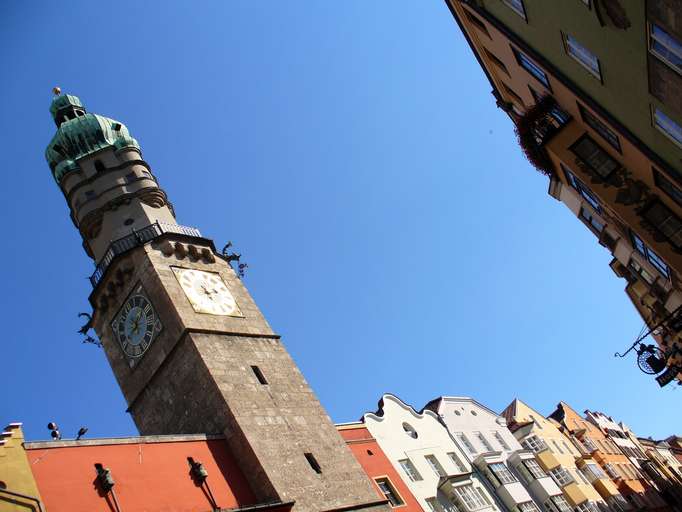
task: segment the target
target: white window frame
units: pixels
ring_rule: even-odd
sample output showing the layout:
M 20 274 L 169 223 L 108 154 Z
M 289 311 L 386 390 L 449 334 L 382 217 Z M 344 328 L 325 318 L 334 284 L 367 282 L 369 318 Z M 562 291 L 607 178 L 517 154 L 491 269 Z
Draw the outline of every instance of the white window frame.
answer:
M 503 435 L 498 431 L 493 431 L 493 436 L 496 440 L 503 450 L 507 451 L 511 450 L 510 446 L 508 444 L 504 439 Z
M 460 473 L 468 473 L 467 469 L 465 465 L 460 458 L 455 452 L 448 452 L 447 454 Z
M 548 503 L 558 512 L 573 512 L 568 502 L 563 495 L 559 494 L 561 495 L 556 495 L 552 496 L 545 502 L 545 506 L 549 509 Z
M 487 439 L 482 432 L 478 431 L 474 431 L 473 433 L 474 435 L 478 441 L 484 448 L 487 452 L 493 452 L 494 450 L 493 446 L 491 444 Z
M 376 484 L 380 491 L 385 497 L 388 500 L 391 507 L 399 507 L 405 505 L 405 501 L 399 493 L 391 481 L 388 476 L 384 476 L 373 478 Z M 382 485 L 383 483 L 387 488 L 385 491 Z M 397 502 L 394 505 L 393 501 Z
M 492 473 L 502 485 L 509 484 L 519 481 L 510 471 L 504 463 L 500 462 L 489 463 L 488 468 Z
M 473 484 L 469 484 L 465 485 L 457 486 L 453 488 L 458 499 L 465 508 L 470 512 L 472 512 L 483 509 L 489 506 L 489 504 L 483 497 L 478 489 L 473 486 Z
M 431 512 L 444 512 L 444 509 L 442 505 L 439 500 L 435 497 L 429 497 L 431 498 L 426 498 L 425 501 L 427 504 Z
M 670 60 L 669 54 L 673 54 L 682 61 L 682 43 L 660 26 L 652 22 L 649 23 L 649 50 L 651 54 L 656 56 L 660 60 L 677 72 L 682 74 L 682 64 L 676 64 Z M 655 41 L 665 49 L 665 54 L 657 50 L 654 46 Z M 663 34 L 655 35 L 654 26 Z
M 673 143 L 679 147 L 682 147 L 682 126 L 675 121 L 660 109 L 652 105 L 651 111 L 652 113 L 652 120 L 654 127 Z
M 520 503 L 517 506 L 519 512 L 540 512 L 538 508 L 535 504 L 534 502 L 530 501 L 526 502 Z
M 561 466 L 558 466 L 548 471 L 551 477 L 552 477 L 559 487 L 563 488 L 576 480 L 574 478 L 569 471 Z
M 398 462 L 402 469 L 408 477 L 412 482 L 422 481 L 423 478 L 410 459 L 406 458 L 407 459 L 402 459 L 398 461 Z
M 444 477 L 448 475 L 438 460 L 433 454 L 423 456 L 437 477 Z
M 469 454 L 474 455 L 478 453 L 473 445 L 466 435 L 462 432 L 455 432 L 455 436 L 459 442 L 463 445 L 463 449 L 465 449 Z
M 539 437 L 535 435 L 530 435 L 524 439 L 521 443 L 528 449 L 529 449 L 535 453 L 539 453 L 549 448 L 548 447 L 544 440 Z
M 578 42 L 576 38 L 566 33 L 562 33 L 565 50 L 568 56 L 574 60 L 589 72 L 593 76 L 601 81 L 602 78 L 600 62 L 597 56 L 579 42 Z

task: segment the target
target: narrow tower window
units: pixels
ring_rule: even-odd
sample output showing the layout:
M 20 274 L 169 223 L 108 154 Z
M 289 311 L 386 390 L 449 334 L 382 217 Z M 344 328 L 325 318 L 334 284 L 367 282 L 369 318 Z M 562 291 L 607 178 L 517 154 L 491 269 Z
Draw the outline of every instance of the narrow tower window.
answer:
M 321 467 L 312 453 L 304 453 L 304 455 L 311 467 L 315 472 L 319 474 L 323 472 L 322 471 Z
M 94 165 L 96 172 L 100 173 L 105 171 L 105 167 L 103 163 L 99 160 L 95 160 Z
M 265 385 L 269 384 L 268 383 L 264 375 L 258 366 L 251 366 L 251 368 L 256 377 L 260 384 Z

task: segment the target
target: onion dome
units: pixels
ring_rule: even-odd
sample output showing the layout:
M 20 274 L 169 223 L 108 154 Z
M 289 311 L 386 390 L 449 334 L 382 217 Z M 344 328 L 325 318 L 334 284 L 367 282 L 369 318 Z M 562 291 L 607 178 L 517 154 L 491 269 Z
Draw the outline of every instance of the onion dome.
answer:
M 79 98 L 71 95 L 61 95 L 59 89 L 55 87 L 55 96 L 50 107 L 50 111 L 58 128 L 56 133 L 47 147 L 45 155 L 55 180 L 59 183 L 65 174 L 78 169 L 77 161 L 96 152 L 111 147 L 115 149 L 130 148 L 140 150 L 139 144 L 130 135 L 127 128 L 120 122 L 95 114 L 87 113 Z

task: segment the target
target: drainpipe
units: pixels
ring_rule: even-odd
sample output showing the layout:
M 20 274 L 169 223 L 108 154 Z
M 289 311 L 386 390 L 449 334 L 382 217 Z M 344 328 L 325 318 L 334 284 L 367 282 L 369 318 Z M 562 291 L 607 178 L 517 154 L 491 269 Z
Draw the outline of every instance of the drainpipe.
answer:
M 0 488 L 0 493 L 4 493 L 9 495 L 13 497 L 16 497 L 30 501 L 35 502 L 37 505 L 39 512 L 43 512 L 44 510 L 42 506 L 42 502 L 37 498 L 32 496 L 10 491 L 4 488 Z

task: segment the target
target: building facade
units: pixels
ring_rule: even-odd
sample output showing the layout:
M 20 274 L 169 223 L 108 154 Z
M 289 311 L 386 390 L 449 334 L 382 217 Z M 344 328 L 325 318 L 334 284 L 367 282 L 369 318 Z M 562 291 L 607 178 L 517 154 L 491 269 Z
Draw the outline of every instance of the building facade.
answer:
M 576 461 L 578 467 L 592 484 L 613 511 L 620 511 L 633 510 L 633 505 L 618 491 L 617 480 L 628 473 L 620 468 L 622 464 L 628 464 L 627 459 L 618 447 L 597 427 L 583 418 L 565 402 L 560 402 L 554 412 L 549 415 L 552 420 L 556 421 L 563 433 L 569 437 L 577 448 L 581 455 Z
M 603 434 L 618 448 L 622 455 L 618 457 L 620 464 L 613 460 L 612 467 L 615 471 L 614 476 L 619 487 L 620 493 L 638 509 L 649 510 L 671 510 L 659 494 L 654 482 L 643 472 L 642 462 L 648 460 L 636 442 L 628 435 L 627 430 L 623 425 L 617 423 L 610 417 L 601 412 L 587 410 L 584 415 L 588 421 L 600 429 Z
M 386 394 L 380 399 L 378 411 L 364 415 L 362 421 L 408 487 L 424 511 L 431 512 L 456 511 L 463 512 L 507 510 L 489 490 L 486 481 L 469 462 L 434 412 L 426 409 L 420 413 L 393 395 Z
M 524 512 L 536 510 L 567 512 L 571 509 L 561 490 L 548 474 L 544 472 L 538 463 L 533 452 L 522 447 L 507 427 L 506 419 L 471 398 L 446 396 L 432 400 L 425 408 L 437 413 L 469 461 L 488 478 L 498 497 L 509 510 Z
M 598 512 L 602 510 L 607 510 L 607 504 L 590 482 L 578 468 L 575 461 L 580 458 L 581 454 L 568 437 L 563 434 L 556 422 L 545 418 L 539 413 L 520 400 L 516 399 L 500 414 L 507 420 L 510 429 L 522 446 L 534 452 L 539 463 L 544 471 L 551 475 L 566 497 L 573 509 L 577 512 Z
M 612 254 L 611 269 L 627 282 L 625 290 L 640 315 L 655 334 L 661 353 L 642 345 L 652 364 L 645 369 L 652 374 L 661 373 L 659 384 L 664 385 L 674 379 L 682 365 L 680 327 L 682 249 L 682 104 L 676 91 L 682 90 L 682 5 L 664 0 L 635 0 L 548 2 L 541 0 L 445 0 L 489 80 L 498 106 L 508 113 L 515 126 L 520 145 L 530 162 L 549 179 L 549 195 L 562 202 L 594 235 L 596 240 Z
M 137 427 L 142 435 L 222 434 L 258 503 L 293 502 L 294 511 L 387 509 L 386 500 L 381 499 L 287 352 L 278 335 L 270 327 L 230 263 L 233 257 L 216 251 L 213 242 L 194 229 L 177 223 L 173 207 L 144 158 L 140 146 L 121 122 L 88 112 L 77 97 L 57 91 L 50 110 L 58 130 L 45 151 L 49 166 L 70 210 L 71 218 L 82 236 L 84 248 L 97 266 L 91 278 L 93 290 L 89 298 L 93 310 L 90 324 L 101 342 Z

